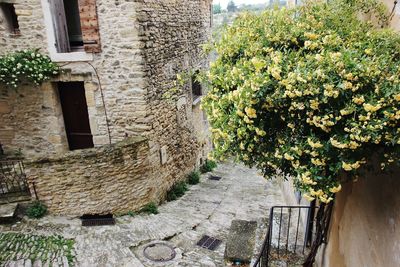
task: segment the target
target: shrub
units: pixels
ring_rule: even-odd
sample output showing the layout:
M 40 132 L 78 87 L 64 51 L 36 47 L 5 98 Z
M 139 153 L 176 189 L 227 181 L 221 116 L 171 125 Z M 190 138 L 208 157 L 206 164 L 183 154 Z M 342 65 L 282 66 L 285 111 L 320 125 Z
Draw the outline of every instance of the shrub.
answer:
M 156 204 L 153 202 L 151 202 L 147 204 L 140 210 L 141 213 L 154 214 L 158 214 L 159 212 L 158 213 L 158 208 Z M 128 215 L 133 216 L 129 213 L 128 211 Z M 134 215 L 134 212 L 133 213 Z
M 193 185 L 198 184 L 200 181 L 200 173 L 197 171 L 192 171 L 188 176 L 188 184 Z
M 33 218 L 38 219 L 43 217 L 47 212 L 47 208 L 45 204 L 43 202 L 39 201 L 35 201 L 28 207 L 26 211 L 26 215 L 30 218 Z
M 183 196 L 188 189 L 187 185 L 185 181 L 181 181 L 183 182 L 179 182 L 173 185 L 169 191 L 167 193 L 167 198 L 166 196 L 167 201 L 172 201 L 177 199 Z
M 201 173 L 205 173 L 213 171 L 217 166 L 216 162 L 212 160 L 208 160 L 208 158 L 205 162 L 200 168 Z
M 125 214 L 132 217 L 136 216 L 136 212 L 133 211 L 129 211 Z
M 59 74 L 59 68 L 57 64 L 52 62 L 49 57 L 44 55 L 40 54 L 38 49 L 34 50 L 28 50 L 20 51 L 0 57 L 0 83 L 3 83 L 11 87 L 16 87 L 24 81 L 28 81 L 38 85 L 45 81 L 49 80 L 53 76 Z
M 366 5 L 371 1 L 358 0 L 354 1 L 330 1 L 326 3 L 311 1 L 295 9 L 267 10 L 260 14 L 244 13 L 222 34 L 222 38 L 210 47 L 218 52 L 218 57 L 207 74 L 210 90 L 201 103 L 210 123 L 214 147 L 213 158 L 222 159 L 230 155 L 250 166 L 257 166 L 267 178 L 281 172 L 294 178 L 295 184 L 308 200 L 318 199 L 326 204 L 332 200 L 333 194 L 341 190 L 341 183 L 348 177 L 355 179 L 362 174 L 361 167 L 372 162 L 372 155 L 377 156 L 382 168 L 400 162 L 400 35 L 391 30 L 374 27 L 372 23 L 360 21 L 358 15 L 360 2 Z M 383 5 L 376 4 L 378 12 Z

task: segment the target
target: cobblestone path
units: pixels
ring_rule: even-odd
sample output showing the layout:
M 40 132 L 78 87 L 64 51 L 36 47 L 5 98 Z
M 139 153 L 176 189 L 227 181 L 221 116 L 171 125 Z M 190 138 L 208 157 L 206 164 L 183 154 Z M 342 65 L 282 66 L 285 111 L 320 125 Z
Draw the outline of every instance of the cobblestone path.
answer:
M 220 164 L 213 174 L 221 176 L 222 180 L 216 181 L 208 179 L 208 174 L 202 176 L 200 184 L 191 187 L 189 191 L 180 199 L 160 205 L 158 215 L 137 215 L 133 217 L 127 216 L 118 217 L 116 226 L 82 227 L 79 219 L 49 216 L 37 221 L 27 219 L 12 226 L 0 226 L 0 232 L 11 232 L 28 233 L 32 235 L 59 235 L 67 239 L 75 239 L 73 255 L 74 259 L 71 265 L 88 267 L 123 266 L 135 267 L 148 266 L 176 266 L 199 267 L 226 266 L 223 259 L 225 245 L 231 221 L 235 219 L 246 220 L 254 220 L 258 222 L 257 239 L 261 240 L 265 232 L 265 221 L 268 215 L 269 208 L 274 205 L 282 204 L 280 189 L 277 183 L 265 180 L 253 170 L 231 163 Z M 163 263 L 152 262 L 143 256 L 143 248 L 148 242 L 159 241 L 166 242 L 175 247 L 176 255 L 174 260 Z M 196 242 L 204 235 L 212 236 L 222 240 L 222 244 L 214 251 L 209 250 L 196 246 Z M 8 266 L 31 266 L 29 261 L 10 262 Z M 56 261 L 51 266 L 67 266 L 69 263 Z M 49 266 L 52 262 L 43 261 L 39 266 Z

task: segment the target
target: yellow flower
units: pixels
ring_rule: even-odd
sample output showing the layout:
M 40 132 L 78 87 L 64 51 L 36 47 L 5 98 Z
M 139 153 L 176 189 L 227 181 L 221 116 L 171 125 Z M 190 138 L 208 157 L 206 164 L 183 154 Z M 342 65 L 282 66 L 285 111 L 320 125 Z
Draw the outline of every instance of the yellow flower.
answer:
M 319 108 L 319 104 L 318 100 L 310 100 L 310 106 L 313 110 L 317 110 Z
M 285 159 L 290 161 L 294 160 L 294 157 L 290 155 L 287 153 L 285 153 L 284 156 Z
M 350 109 L 343 109 L 341 110 L 340 111 L 341 115 L 343 116 L 351 114 L 353 111 Z
M 365 54 L 370 55 L 371 55 L 373 51 L 371 51 L 373 50 L 369 48 L 364 50 Z
M 340 184 L 338 186 L 330 188 L 329 191 L 332 193 L 336 193 L 340 191 L 341 191 L 342 187 Z
M 344 81 L 344 89 L 352 89 L 353 88 L 353 84 L 350 82 L 346 81 L 345 83 Z
M 307 32 L 303 34 L 305 35 L 304 36 L 309 39 L 311 40 L 315 40 L 320 36 L 314 33 Z
M 268 67 L 268 70 L 273 77 L 277 80 L 281 80 L 281 74 L 280 76 L 281 70 L 279 67 Z
M 352 101 L 355 103 L 360 105 L 364 103 L 365 101 L 364 96 L 360 96 L 362 97 L 353 97 Z
M 327 198 L 329 197 L 326 195 L 321 196 L 319 197 L 320 201 L 327 204 L 328 203 L 334 199 L 331 197 Z
M 258 128 L 255 128 L 256 134 L 260 136 L 265 136 L 266 134 L 266 132 L 265 131 Z
M 351 171 L 352 169 L 352 165 L 345 162 L 342 162 L 342 168 L 347 171 Z
M 245 110 L 246 113 L 249 118 L 257 118 L 256 111 L 256 110 L 250 107 L 246 107 Z
M 315 197 L 313 197 L 306 193 L 306 194 L 303 195 L 306 200 L 311 202 L 311 201 L 315 200 Z
M 308 137 L 307 141 L 309 145 L 313 148 L 321 148 L 324 146 L 319 142 L 314 142 L 309 138 Z
M 260 71 L 262 69 L 266 66 L 266 62 L 263 60 L 257 59 L 259 58 L 254 57 L 251 61 L 256 70 L 256 71 Z
M 373 112 L 371 113 L 378 111 L 381 107 L 381 105 L 379 104 L 375 106 L 368 103 L 364 104 L 363 103 L 364 110 L 366 110 L 368 112 Z
M 236 113 L 238 116 L 243 117 L 246 115 L 240 110 L 237 110 Z
M 400 102 L 400 93 L 396 95 L 395 94 L 394 99 L 399 102 Z
M 312 158 L 311 161 L 314 165 L 319 166 L 325 166 L 326 164 L 324 160 L 322 159 L 323 160 L 316 158 Z
M 241 141 L 240 146 L 241 151 L 242 150 L 245 150 L 245 147 L 243 143 Z
M 334 147 L 342 149 L 347 148 L 347 145 L 345 144 L 343 144 L 332 138 L 330 138 L 330 141 L 331 143 Z

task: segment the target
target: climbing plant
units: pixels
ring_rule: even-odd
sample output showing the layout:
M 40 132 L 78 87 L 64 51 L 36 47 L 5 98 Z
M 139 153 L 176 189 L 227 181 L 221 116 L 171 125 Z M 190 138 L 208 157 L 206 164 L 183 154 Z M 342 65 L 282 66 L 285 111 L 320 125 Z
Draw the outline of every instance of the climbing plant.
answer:
M 59 74 L 59 69 L 58 65 L 52 62 L 49 57 L 44 55 L 40 54 L 38 50 L 23 50 L 0 57 L 0 82 L 8 86 L 16 88 L 23 82 L 30 82 L 36 85 L 38 85 L 45 81 L 50 79 L 53 76 Z
M 341 190 L 342 177 L 358 178 L 364 166 L 371 162 L 373 155 L 384 169 L 392 164 L 399 163 L 400 151 L 400 35 L 389 29 L 377 28 L 370 22 L 364 22 L 359 19 L 360 5 L 373 6 L 381 13 L 385 9 L 378 3 L 369 4 L 374 0 L 357 0 L 355 4 L 350 1 L 311 2 L 294 9 L 268 10 L 259 15 L 245 12 L 222 33 L 222 38 L 208 48 L 218 53 L 218 58 L 212 63 L 207 76 L 210 86 L 209 92 L 202 103 L 211 124 L 214 147 L 213 157 L 219 159 L 230 155 L 250 166 L 257 166 L 267 178 L 281 172 L 294 178 L 294 182 L 308 200 L 318 199 L 326 203 L 331 201 L 335 193 Z

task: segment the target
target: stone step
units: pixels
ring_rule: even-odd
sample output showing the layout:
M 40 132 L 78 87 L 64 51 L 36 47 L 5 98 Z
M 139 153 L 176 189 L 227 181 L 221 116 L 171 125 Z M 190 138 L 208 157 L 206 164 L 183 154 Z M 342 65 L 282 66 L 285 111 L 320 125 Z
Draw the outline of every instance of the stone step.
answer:
M 18 208 L 18 203 L 8 203 L 10 204 L 6 204 L 0 205 L 0 224 L 9 223 L 11 223 L 14 219 L 16 215 L 16 212 Z
M 225 259 L 230 262 L 241 264 L 241 265 L 250 263 L 253 255 L 255 244 L 256 233 L 257 225 L 257 221 L 233 220 L 230 229 L 228 239 L 226 243 L 225 255 Z
M 30 201 L 32 199 L 30 195 L 18 195 L 14 196 L 0 197 L 0 205 L 8 204 L 13 203 L 23 202 Z

